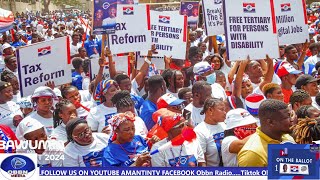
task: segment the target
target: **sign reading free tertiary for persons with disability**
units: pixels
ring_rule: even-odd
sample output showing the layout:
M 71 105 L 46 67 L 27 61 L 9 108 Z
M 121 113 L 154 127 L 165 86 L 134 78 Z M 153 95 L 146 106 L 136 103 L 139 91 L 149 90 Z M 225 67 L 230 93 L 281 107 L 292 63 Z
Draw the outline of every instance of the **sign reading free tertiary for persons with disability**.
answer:
M 110 49 L 113 54 L 128 52 L 143 51 L 147 51 L 150 49 L 151 45 L 150 19 L 149 5 L 118 5 L 117 10 L 118 13 L 117 18 L 117 22 L 115 34 L 109 34 L 108 40 Z
M 249 54 L 251 59 L 265 59 L 267 53 L 272 58 L 279 58 L 278 41 L 275 16 L 273 6 L 273 0 L 223 0 L 223 10 L 224 14 L 225 30 L 227 45 L 226 43 L 228 55 L 230 60 L 234 61 L 239 60 L 245 60 Z
M 172 56 L 172 58 L 179 59 L 185 59 L 186 53 L 186 43 L 187 37 L 186 39 L 187 27 L 187 16 L 180 15 L 178 11 L 165 11 L 161 12 L 155 11 L 150 11 L 151 23 L 151 31 L 152 43 L 155 44 L 158 54 L 153 55 L 159 57 L 168 56 Z
M 37 87 L 45 85 L 46 82 L 50 81 L 54 81 L 56 85 L 60 85 L 72 82 L 71 81 L 71 75 L 69 53 L 69 41 L 67 37 L 62 37 L 53 40 L 35 44 L 17 50 L 18 69 L 20 86 L 21 96 L 27 96 L 32 94 Z
M 277 27 L 279 39 L 279 44 L 281 45 L 292 44 L 304 43 L 309 37 L 307 19 L 306 11 L 305 0 L 274 0 L 274 6 L 276 17 Z

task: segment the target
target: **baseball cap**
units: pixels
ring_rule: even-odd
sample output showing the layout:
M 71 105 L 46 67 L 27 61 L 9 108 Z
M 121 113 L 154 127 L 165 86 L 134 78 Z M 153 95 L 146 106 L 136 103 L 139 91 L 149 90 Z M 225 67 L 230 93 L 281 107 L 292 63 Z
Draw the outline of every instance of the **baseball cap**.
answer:
M 38 97 L 49 97 L 56 98 L 56 96 L 53 90 L 50 88 L 46 86 L 41 86 L 37 88 L 36 88 L 32 96 L 31 97 L 32 99 Z
M 28 97 L 24 97 L 20 99 L 21 100 L 16 103 L 21 107 L 19 108 L 33 108 L 32 101 L 31 103 L 31 98 L 29 95 Z
M 308 75 L 304 74 L 304 75 L 299 76 L 296 81 L 295 87 L 298 89 L 301 89 L 302 86 L 307 84 L 310 83 L 318 81 L 319 79 L 316 78 L 310 75 Z
M 295 69 L 290 63 L 286 62 L 282 62 L 284 61 L 277 63 L 276 63 L 274 67 L 275 72 L 280 78 L 287 75 L 292 74 L 298 74 L 302 73 L 302 71 Z
M 264 96 L 260 94 L 255 93 L 253 94 L 249 94 L 245 99 L 245 105 L 248 112 L 253 115 L 258 115 L 258 113 L 259 107 L 263 100 L 265 100 L 265 97 Z
M 158 99 L 157 104 L 157 108 L 159 109 L 163 108 L 167 108 L 169 106 L 175 106 L 183 103 L 186 100 L 179 99 L 172 95 L 173 94 L 167 93 L 165 94 Z
M 1 51 L 3 55 L 3 51 L 6 49 L 11 47 L 12 49 L 12 46 L 8 43 L 4 43 L 1 47 Z
M 155 123 L 161 127 L 167 132 L 178 123 L 181 119 L 181 114 L 177 113 L 175 113 L 167 109 L 163 108 L 162 108 L 153 113 L 152 118 Z
M 226 130 L 229 130 L 238 127 L 255 123 L 257 123 L 257 121 L 247 110 L 240 108 L 236 108 L 238 109 L 233 109 L 231 110 L 227 113 L 225 122 L 226 124 Z
M 196 75 L 200 75 L 209 71 L 213 70 L 213 67 L 207 62 L 205 61 L 201 61 L 203 62 L 199 62 L 194 65 L 193 70 L 194 74 Z
M 17 137 L 20 139 L 24 139 L 24 135 L 26 135 L 26 134 L 34 131 L 44 127 L 45 126 L 38 121 L 38 120 L 30 118 L 27 118 L 23 120 L 19 123 L 17 131 L 21 133 L 21 135 L 22 136 L 18 137 L 20 134 L 18 133 L 19 135 Z
M 308 30 L 309 34 L 315 34 L 315 29 L 313 28 L 309 28 Z

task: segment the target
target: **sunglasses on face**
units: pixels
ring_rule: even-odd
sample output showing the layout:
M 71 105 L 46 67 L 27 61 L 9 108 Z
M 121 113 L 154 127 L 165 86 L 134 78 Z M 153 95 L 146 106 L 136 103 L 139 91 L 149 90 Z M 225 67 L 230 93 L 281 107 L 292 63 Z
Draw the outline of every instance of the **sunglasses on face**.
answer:
M 175 128 L 182 128 L 188 125 L 188 121 L 187 120 L 183 122 L 182 122 L 179 124 L 178 124 L 171 128 L 177 129 Z

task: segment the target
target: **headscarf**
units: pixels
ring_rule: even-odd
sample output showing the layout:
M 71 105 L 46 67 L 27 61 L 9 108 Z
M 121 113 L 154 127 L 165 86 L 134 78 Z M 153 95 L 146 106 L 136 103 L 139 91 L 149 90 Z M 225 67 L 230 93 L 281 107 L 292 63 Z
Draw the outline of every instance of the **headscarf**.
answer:
M 102 98 L 103 96 L 107 91 L 113 84 L 116 86 L 118 86 L 116 82 L 116 81 L 109 79 L 111 80 L 104 80 L 100 82 L 96 88 L 96 90 L 94 100 L 99 102 L 96 103 L 102 103 Z
M 113 142 L 116 138 L 117 137 L 115 131 L 120 125 L 122 123 L 128 121 L 133 121 L 131 122 L 135 121 L 135 116 L 132 112 L 128 111 L 124 113 L 119 113 L 115 115 L 111 118 L 108 121 L 108 122 L 110 125 L 112 129 L 112 140 Z

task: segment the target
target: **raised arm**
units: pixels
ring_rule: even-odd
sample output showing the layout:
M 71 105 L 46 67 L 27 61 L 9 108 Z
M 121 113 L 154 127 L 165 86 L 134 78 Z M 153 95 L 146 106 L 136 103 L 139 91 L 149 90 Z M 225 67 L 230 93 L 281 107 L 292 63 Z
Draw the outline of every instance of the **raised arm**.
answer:
M 259 85 L 260 90 L 262 90 L 263 86 L 268 83 L 271 83 L 272 81 L 272 80 L 274 73 L 273 62 L 271 58 L 267 55 L 266 56 L 267 64 L 266 62 L 267 67 L 267 71 L 264 77 L 262 82 Z
M 247 60 L 243 61 L 240 62 L 240 66 L 236 75 L 236 76 L 233 89 L 232 91 L 232 95 L 236 97 L 240 97 L 241 95 L 242 83 L 245 69 L 247 65 L 250 61 L 249 56 L 248 56 Z
M 305 55 L 306 57 L 306 52 L 309 47 L 309 44 L 307 39 L 306 41 L 303 45 L 302 52 L 297 62 L 297 63 L 299 70 L 302 70 L 302 67 L 304 63 Z

